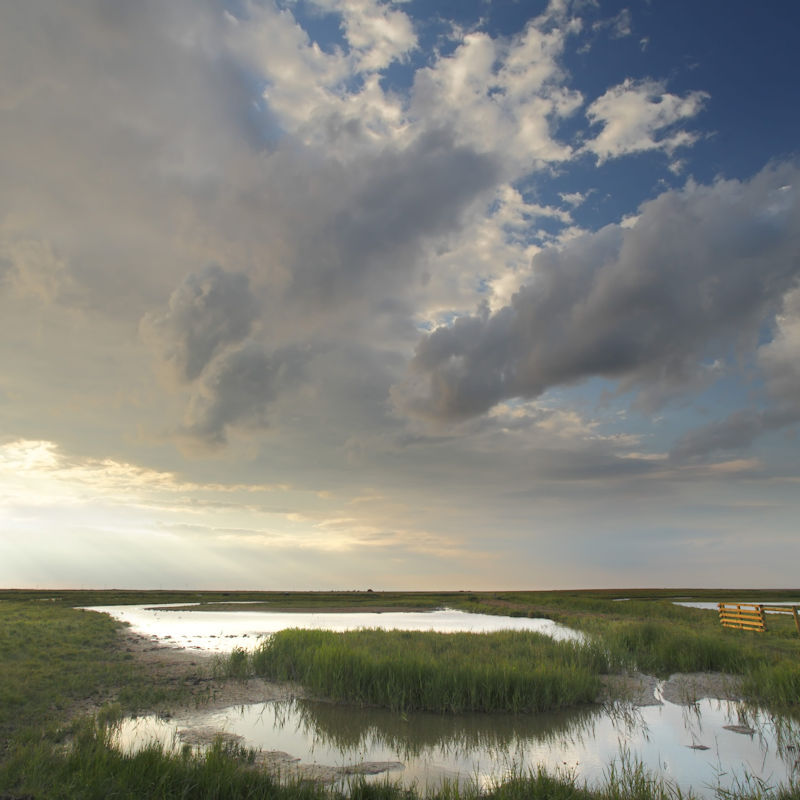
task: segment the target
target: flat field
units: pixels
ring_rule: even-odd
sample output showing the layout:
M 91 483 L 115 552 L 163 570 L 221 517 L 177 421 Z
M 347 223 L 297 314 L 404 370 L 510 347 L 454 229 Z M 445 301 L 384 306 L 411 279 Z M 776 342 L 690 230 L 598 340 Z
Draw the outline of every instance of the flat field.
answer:
M 721 629 L 715 612 L 673 605 L 676 600 L 790 601 L 800 598 L 800 590 L 624 590 L 617 591 L 400 593 L 396 592 L 258 592 L 0 591 L 0 798 L 177 797 L 335 797 L 336 790 L 306 783 L 282 784 L 254 766 L 252 753 L 219 744 L 203 756 L 171 755 L 155 748 L 124 756 L 109 745 L 108 727 L 119 715 L 214 702 L 232 685 L 255 680 L 296 680 L 314 692 L 348 702 L 375 703 L 399 710 L 421 708 L 450 712 L 462 709 L 500 710 L 535 713 L 537 709 L 589 702 L 597 692 L 598 678 L 635 670 L 663 677 L 675 672 L 722 672 L 739 681 L 742 697 L 789 718 L 800 713 L 800 640 L 790 616 L 769 617 L 769 630 L 762 634 Z M 404 610 L 448 607 L 483 613 L 550 618 L 588 633 L 592 644 L 585 649 L 545 642 L 531 636 L 424 634 L 403 637 L 393 632 L 286 632 L 255 652 L 235 652 L 224 662 L 184 657 L 135 643 L 125 629 L 107 616 L 78 610 L 77 606 L 128 604 L 197 603 L 205 610 L 241 610 L 243 601 L 271 610 Z M 676 789 L 632 767 L 624 773 L 610 772 L 605 786 L 588 790 L 566 775 L 524 774 L 483 794 L 499 798 L 674 798 Z M 415 798 L 405 789 L 355 783 L 352 797 Z M 768 793 L 751 785 L 731 797 L 797 797 L 797 786 Z M 466 797 L 463 791 L 450 787 L 436 796 Z

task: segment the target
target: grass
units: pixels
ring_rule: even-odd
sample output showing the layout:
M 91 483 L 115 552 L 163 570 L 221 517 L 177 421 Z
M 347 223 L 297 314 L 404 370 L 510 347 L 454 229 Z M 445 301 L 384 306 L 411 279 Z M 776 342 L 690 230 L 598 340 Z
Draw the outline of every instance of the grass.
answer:
M 556 643 L 531 634 L 444 635 L 366 631 L 350 633 L 290 632 L 274 637 L 279 647 L 232 655 L 228 670 L 242 678 L 255 670 L 325 687 L 314 691 L 395 708 L 497 709 L 530 710 L 584 702 L 593 697 L 600 673 L 634 666 L 661 676 L 673 671 L 721 671 L 742 676 L 748 699 L 783 713 L 800 712 L 800 640 L 790 619 L 769 617 L 769 633 L 761 635 L 720 629 L 715 613 L 673 606 L 674 595 L 708 597 L 702 592 L 626 592 L 496 593 L 266 593 L 0 592 L 0 795 L 51 798 L 205 797 L 338 798 L 336 792 L 309 785 L 282 786 L 253 767 L 251 753 L 218 745 L 200 757 L 152 748 L 127 756 L 110 747 L 104 721 L 66 724 L 76 710 L 115 701 L 122 712 L 181 704 L 180 686 L 162 684 L 142 672 L 118 646 L 119 624 L 105 616 L 73 609 L 70 605 L 173 602 L 230 603 L 237 600 L 258 600 L 274 608 L 345 607 L 453 607 L 490 613 L 549 617 L 588 632 L 598 643 L 590 649 Z M 551 800 L 664 800 L 678 797 L 675 787 L 634 768 L 609 773 L 604 785 L 589 789 L 568 776 L 539 773 L 518 776 L 483 793 L 448 786 L 432 796 L 437 800 L 544 798 Z M 751 781 L 724 796 L 744 800 L 763 798 L 782 800 L 800 796 L 800 786 L 772 789 Z M 356 799 L 415 800 L 422 794 L 397 787 L 356 783 L 350 796 Z M 770 599 L 797 598 L 800 592 L 769 592 Z M 764 598 L 731 591 L 727 596 L 743 600 Z
M 381 706 L 404 711 L 506 711 L 514 713 L 549 710 L 593 701 L 600 689 L 598 675 L 608 667 L 599 647 L 585 647 L 569 642 L 557 642 L 544 635 L 522 632 L 502 632 L 478 635 L 396 631 L 363 630 L 340 633 L 291 629 L 275 634 L 252 653 L 251 662 L 254 673 L 273 679 L 297 681 L 317 693 L 337 700 Z M 235 653 L 231 661 L 241 662 L 241 654 Z
M 339 700 L 409 710 L 461 711 L 466 710 L 501 711 L 545 710 L 591 701 L 596 698 L 600 674 L 635 670 L 665 678 L 676 672 L 720 672 L 743 678 L 743 696 L 750 702 L 783 714 L 800 715 L 800 642 L 791 620 L 784 617 L 769 618 L 770 631 L 765 635 L 721 628 L 714 612 L 674 606 L 666 601 L 617 602 L 592 600 L 589 614 L 581 597 L 578 610 L 562 601 L 561 619 L 584 631 L 592 642 L 587 646 L 556 642 L 533 633 L 447 634 L 370 631 L 338 633 L 311 631 L 285 631 L 273 637 L 252 654 L 234 652 L 229 661 L 228 674 L 241 677 L 247 674 L 298 681 L 314 692 Z
M 37 728 L 62 719 L 80 704 L 100 705 L 111 700 L 119 701 L 127 711 L 154 706 L 175 694 L 157 686 L 133 663 L 132 658 L 117 647 L 120 624 L 107 616 L 52 604 L 5 601 L 0 604 L 0 740 L 23 727 Z

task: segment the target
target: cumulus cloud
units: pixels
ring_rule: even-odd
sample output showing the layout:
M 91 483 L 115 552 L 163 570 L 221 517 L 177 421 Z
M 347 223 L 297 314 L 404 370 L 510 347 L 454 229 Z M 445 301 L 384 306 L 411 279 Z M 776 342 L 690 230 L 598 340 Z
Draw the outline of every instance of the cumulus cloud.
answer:
M 597 155 L 600 162 L 624 155 L 647 151 L 660 150 L 670 155 L 678 148 L 689 146 L 696 141 L 698 135 L 679 127 L 678 123 L 690 119 L 699 113 L 708 97 L 707 93 L 700 91 L 689 92 L 683 97 L 667 92 L 664 81 L 626 79 L 623 83 L 611 88 L 589 105 L 586 113 L 591 123 L 602 126 L 600 133 L 585 144 L 584 149 Z
M 348 43 L 357 60 L 358 70 L 365 72 L 382 70 L 394 61 L 403 59 L 417 45 L 417 39 L 412 22 L 404 12 L 386 3 L 381 3 L 374 0 L 314 0 L 315 5 L 327 10 L 342 13 L 342 26 Z
M 394 389 L 395 401 L 408 413 L 447 419 L 480 415 L 504 398 L 535 397 L 551 387 L 598 376 L 619 380 L 620 390 L 637 389 L 641 402 L 654 402 L 703 378 L 732 347 L 754 347 L 759 325 L 779 309 L 784 295 L 797 283 L 800 211 L 796 188 L 800 171 L 792 165 L 765 169 L 748 181 L 720 180 L 709 186 L 690 183 L 680 191 L 670 191 L 642 205 L 632 227 L 612 225 L 536 255 L 532 263 L 533 280 L 514 295 L 510 304 L 491 314 L 486 305 L 475 314 L 464 316 L 420 339 L 407 381 Z
M 195 380 L 216 354 L 225 347 L 242 341 L 251 332 L 258 313 L 258 306 L 250 290 L 248 277 L 244 274 L 228 272 L 217 265 L 210 265 L 200 272 L 190 274 L 172 294 L 166 311 L 149 313 L 142 319 L 142 333 L 153 345 L 163 360 L 171 366 L 181 381 Z
M 378 292 L 382 294 L 407 291 L 408 280 L 417 265 L 417 247 L 424 238 L 456 231 L 460 226 L 462 212 L 486 190 L 494 185 L 497 175 L 497 164 L 491 157 L 454 143 L 451 132 L 440 130 L 423 134 L 407 148 L 382 152 L 379 156 L 368 160 L 339 184 L 339 197 L 331 197 L 327 211 L 299 243 L 290 293 L 299 299 L 312 299 L 319 304 L 344 303 L 351 297 Z
M 458 131 L 459 139 L 482 152 L 496 153 L 514 170 L 530 168 L 534 165 L 567 159 L 573 151 L 554 135 L 558 121 L 573 114 L 581 105 L 583 96 L 567 87 L 560 61 L 566 39 L 581 26 L 578 21 L 554 23 L 557 9 L 551 8 L 541 16 L 531 21 L 521 34 L 506 39 L 494 38 L 479 30 L 463 35 L 453 53 L 416 72 L 409 113 L 412 119 L 426 119 L 437 125 L 449 125 Z

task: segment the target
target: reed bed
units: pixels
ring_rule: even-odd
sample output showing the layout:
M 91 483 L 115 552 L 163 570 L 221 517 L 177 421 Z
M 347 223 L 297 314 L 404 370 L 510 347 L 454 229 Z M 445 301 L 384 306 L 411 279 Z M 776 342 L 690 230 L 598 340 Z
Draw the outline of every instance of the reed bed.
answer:
M 634 669 L 664 677 L 676 672 L 721 672 L 740 674 L 757 663 L 763 663 L 765 654 L 750 650 L 749 643 L 723 629 L 709 629 L 661 620 L 653 621 L 606 621 L 585 626 L 588 631 L 593 629 L 608 650 L 610 662 L 618 669 Z
M 342 633 L 294 629 L 277 633 L 255 650 L 251 657 L 254 673 L 272 679 L 297 681 L 320 695 L 353 703 L 377 705 L 400 711 L 423 710 L 445 712 L 472 711 L 541 711 L 590 702 L 597 696 L 600 684 L 598 675 L 609 667 L 601 647 L 594 645 L 555 641 L 544 635 L 527 632 L 502 632 L 478 635 L 474 634 L 363 630 Z

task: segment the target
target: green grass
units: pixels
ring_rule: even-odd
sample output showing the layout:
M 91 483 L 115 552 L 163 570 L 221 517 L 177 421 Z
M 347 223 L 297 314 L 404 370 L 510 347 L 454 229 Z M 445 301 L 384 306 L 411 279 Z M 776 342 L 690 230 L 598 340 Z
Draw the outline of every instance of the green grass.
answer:
M 169 696 L 165 689 L 154 686 L 150 680 L 117 645 L 121 624 L 104 615 L 50 604 L 5 601 L 0 604 L 0 739 L 25 726 L 38 727 L 64 718 L 79 703 L 101 704 L 114 699 L 130 710 L 153 706 Z
M 667 592 L 617 593 L 452 593 L 444 594 L 334 593 L 268 594 L 266 602 L 294 607 L 364 605 L 411 607 L 446 605 L 494 613 L 553 617 L 591 633 L 601 645 L 587 650 L 558 644 L 529 634 L 449 635 L 358 632 L 317 641 L 317 673 L 347 695 L 356 686 L 355 702 L 371 702 L 376 693 L 391 707 L 436 707 L 431 693 L 443 696 L 446 708 L 539 708 L 591 699 L 599 673 L 633 664 L 656 673 L 713 669 L 744 675 L 748 698 L 780 711 L 797 710 L 800 697 L 800 641 L 789 619 L 770 618 L 770 632 L 762 636 L 720 629 L 714 613 L 674 607 Z M 169 754 L 155 747 L 127 756 L 110 747 L 103 723 L 85 722 L 63 728 L 73 711 L 89 703 L 117 702 L 118 712 L 169 707 L 186 700 L 179 686 L 162 683 L 142 671 L 118 646 L 119 624 L 107 617 L 70 608 L 71 601 L 87 605 L 265 599 L 264 593 L 52 593 L 0 592 L 0 795 L 52 798 L 150 797 L 221 798 L 341 798 L 334 792 L 306 784 L 283 786 L 253 767 L 251 753 L 218 745 L 205 755 Z M 590 789 L 569 777 L 540 773 L 518 776 L 484 793 L 448 786 L 433 794 L 433 800 L 477 800 L 478 796 L 503 800 L 675 800 L 678 790 L 635 767 L 621 772 L 611 770 L 604 785 Z M 288 677 L 302 679 L 315 649 L 296 631 L 295 641 L 286 635 L 280 662 Z M 356 783 L 350 796 L 356 800 L 417 800 L 422 794 L 392 786 Z M 771 790 L 754 782 L 734 789 L 730 798 L 787 800 L 800 796 L 800 786 Z M 241 676 L 266 668 L 259 654 L 234 654 L 230 670 Z M 614 596 L 637 597 L 625 603 L 612 602 Z M 729 594 L 747 600 L 743 591 Z M 430 682 L 433 692 L 419 688 Z
M 598 674 L 608 669 L 601 648 L 556 641 L 539 633 L 507 632 L 480 634 L 361 630 L 342 633 L 291 629 L 273 635 L 250 655 L 253 672 L 272 679 L 297 681 L 319 695 L 355 703 L 376 705 L 404 711 L 421 710 L 450 712 L 469 711 L 498 711 L 519 712 L 540 711 L 591 702 L 600 690 Z M 236 653 L 234 658 L 239 666 L 242 656 Z

